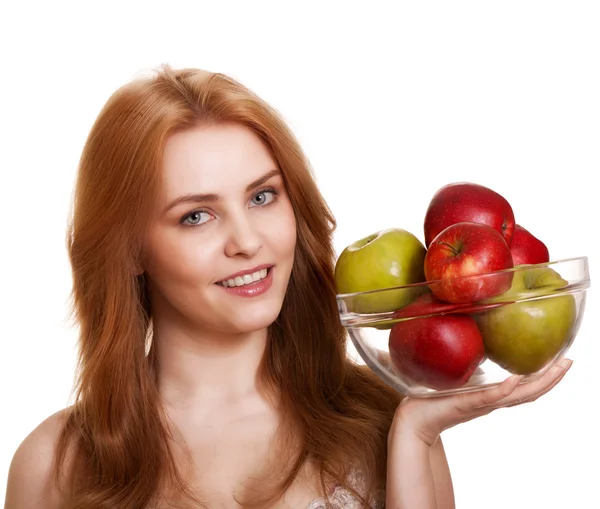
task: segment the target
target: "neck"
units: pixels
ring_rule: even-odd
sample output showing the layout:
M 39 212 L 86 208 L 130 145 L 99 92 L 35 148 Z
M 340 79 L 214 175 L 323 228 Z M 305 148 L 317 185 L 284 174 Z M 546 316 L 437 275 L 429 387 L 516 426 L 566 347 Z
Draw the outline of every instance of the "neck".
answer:
M 190 331 L 154 320 L 153 346 L 157 351 L 159 361 L 158 380 L 159 393 L 164 401 L 172 406 L 214 402 L 224 403 L 233 402 L 258 393 L 258 370 L 265 349 L 267 338 L 267 329 L 249 333 L 237 334 L 227 334 L 214 331 Z

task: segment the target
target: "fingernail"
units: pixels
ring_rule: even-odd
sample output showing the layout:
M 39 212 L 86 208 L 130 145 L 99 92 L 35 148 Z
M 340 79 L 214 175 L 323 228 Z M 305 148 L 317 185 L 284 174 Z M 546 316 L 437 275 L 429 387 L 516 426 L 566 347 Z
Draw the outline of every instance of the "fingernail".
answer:
M 572 364 L 573 361 L 569 359 L 566 358 L 562 360 L 560 364 L 564 369 L 568 369 Z

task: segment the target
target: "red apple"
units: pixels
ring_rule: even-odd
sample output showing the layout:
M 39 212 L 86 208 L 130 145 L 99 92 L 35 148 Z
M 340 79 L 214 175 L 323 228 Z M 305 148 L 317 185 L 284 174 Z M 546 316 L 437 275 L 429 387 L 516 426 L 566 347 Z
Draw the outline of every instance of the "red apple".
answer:
M 446 185 L 437 191 L 430 202 L 425 216 L 424 225 L 425 244 L 426 248 L 440 232 L 450 225 L 460 222 L 472 222 L 485 224 L 493 228 L 504 237 L 506 242 L 510 247 L 515 225 L 514 211 L 508 201 L 498 193 L 487 187 L 478 184 L 466 182 L 459 182 Z
M 517 224 L 513 236 L 512 242 L 510 247 L 513 259 L 514 266 L 526 264 L 532 264 L 545 263 L 549 262 L 549 252 L 547 246 L 540 240 L 523 227 Z
M 494 303 L 477 304 L 467 303 L 452 303 L 440 300 L 432 293 L 426 293 L 419 296 L 408 305 L 394 312 L 392 319 L 412 317 L 422 317 L 430 315 L 436 315 L 454 313 L 469 314 L 481 312 L 502 305 Z
M 397 370 L 416 383 L 438 390 L 452 389 L 460 387 L 466 383 L 485 357 L 485 349 L 481 334 L 474 319 L 466 315 L 452 313 L 447 315 L 439 315 L 420 318 L 409 318 L 394 325 L 390 331 L 389 342 L 390 357 Z M 398 312 L 398 316 L 415 316 L 425 304 L 417 300 Z
M 510 249 L 501 234 L 491 227 L 483 224 L 468 222 L 462 222 L 451 225 L 438 234 L 431 243 L 425 257 L 424 264 L 425 277 L 433 294 L 439 299 L 453 303 L 469 303 L 504 293 L 511 287 L 513 272 L 503 270 L 513 268 L 513 261 Z
M 470 304 L 461 304 L 451 303 L 439 300 L 433 293 L 425 293 L 416 298 L 409 304 L 399 309 L 393 313 L 393 318 L 421 317 L 429 315 L 433 315 L 456 312 L 461 312 L 461 310 L 466 308 L 471 309 Z

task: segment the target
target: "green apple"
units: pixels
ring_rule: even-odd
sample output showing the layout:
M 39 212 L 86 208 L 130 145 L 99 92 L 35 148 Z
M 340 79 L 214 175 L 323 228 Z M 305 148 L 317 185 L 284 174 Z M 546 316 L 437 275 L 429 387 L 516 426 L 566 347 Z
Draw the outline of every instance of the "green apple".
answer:
M 531 374 L 543 368 L 569 343 L 575 330 L 577 315 L 576 301 L 572 295 L 566 294 L 561 295 L 558 291 L 569 283 L 551 268 L 542 267 L 515 271 L 511 288 L 502 295 L 486 300 L 485 303 L 504 303 L 475 315 L 486 349 L 488 358 L 513 374 Z
M 518 300 L 529 299 L 550 294 L 567 286 L 568 282 L 561 277 L 556 271 L 548 267 L 537 267 L 533 265 L 522 265 L 515 268 L 511 288 L 502 294 L 479 301 L 480 304 L 512 302 Z
M 338 294 L 373 291 L 424 282 L 424 262 L 426 250 L 421 241 L 412 233 L 400 228 L 391 228 L 374 233 L 351 244 L 342 251 L 335 266 L 335 281 Z M 427 286 L 397 289 L 362 295 L 354 301 L 354 311 L 360 313 L 373 313 L 394 311 L 409 303 L 419 295 L 427 291 Z

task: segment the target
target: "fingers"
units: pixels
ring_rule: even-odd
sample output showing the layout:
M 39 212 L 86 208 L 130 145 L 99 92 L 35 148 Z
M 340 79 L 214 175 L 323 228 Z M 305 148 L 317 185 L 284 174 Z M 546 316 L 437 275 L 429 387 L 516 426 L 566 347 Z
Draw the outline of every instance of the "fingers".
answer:
M 498 386 L 492 389 L 485 390 L 473 395 L 468 394 L 464 396 L 477 396 L 475 401 L 465 398 L 460 404 L 462 412 L 470 409 L 491 411 L 496 408 L 514 406 L 528 402 L 534 401 L 551 390 L 555 386 L 560 382 L 572 364 L 572 360 L 566 359 L 550 369 L 537 381 L 519 385 L 524 376 L 514 375 L 508 378 Z
M 404 418 L 397 420 L 406 422 L 406 415 L 415 416 L 419 419 L 426 418 L 428 428 L 435 430 L 429 435 L 433 436 L 443 430 L 455 425 L 490 413 L 499 408 L 514 406 L 533 401 L 548 392 L 560 382 L 572 364 L 570 360 L 566 359 L 550 369 L 538 380 L 521 384 L 524 377 L 520 375 L 512 375 L 495 387 L 483 390 L 479 390 L 427 401 L 416 399 L 406 398 L 400 403 L 397 413 L 402 408 Z
M 523 377 L 519 375 L 513 375 L 494 388 L 485 390 L 475 393 L 469 394 L 465 394 L 463 401 L 458 404 L 462 407 L 461 410 L 466 411 L 478 410 L 494 406 L 500 401 L 508 397 L 518 386 Z
M 570 360 L 565 360 L 553 367 L 539 380 L 531 383 L 531 387 L 527 387 L 528 383 L 521 388 L 529 390 L 525 393 L 519 395 L 517 391 L 504 400 L 500 400 L 496 406 L 507 408 L 535 401 L 540 397 L 546 394 L 552 389 L 564 378 L 572 363 Z

